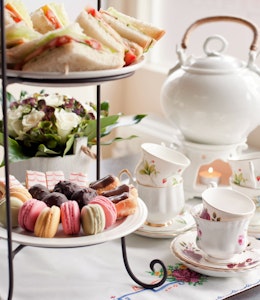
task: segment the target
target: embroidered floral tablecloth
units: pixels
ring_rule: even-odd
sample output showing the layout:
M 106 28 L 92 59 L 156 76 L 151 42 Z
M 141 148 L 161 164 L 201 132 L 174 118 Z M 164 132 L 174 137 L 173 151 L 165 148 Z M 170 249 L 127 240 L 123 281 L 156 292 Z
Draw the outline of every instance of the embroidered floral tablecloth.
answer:
M 153 290 L 144 290 L 131 279 L 126 270 L 123 262 L 120 239 L 102 244 L 88 247 L 64 249 L 55 249 L 26 247 L 14 257 L 14 300 L 70 300 L 74 299 L 109 300 L 131 300 L 176 299 L 180 300 L 195 299 L 205 300 L 222 299 L 256 285 L 260 284 L 260 268 L 231 278 L 219 278 L 205 276 L 190 270 L 176 259 L 172 254 L 170 250 L 171 239 L 153 239 L 132 234 L 126 238 L 127 252 L 130 267 L 139 280 L 149 283 L 156 282 L 161 276 L 160 266 L 155 265 L 155 272 L 151 271 L 149 267 L 150 261 L 156 258 L 161 259 L 167 267 L 168 275 L 166 282 L 160 287 Z M 7 271 L 7 250 L 6 241 L 0 239 L 0 294 L 3 299 L 7 299 L 8 280 Z

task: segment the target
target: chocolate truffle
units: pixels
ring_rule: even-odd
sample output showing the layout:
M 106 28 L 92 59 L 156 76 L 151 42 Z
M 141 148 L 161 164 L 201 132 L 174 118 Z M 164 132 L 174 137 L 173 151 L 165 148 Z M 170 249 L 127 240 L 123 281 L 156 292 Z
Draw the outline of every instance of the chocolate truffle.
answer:
M 42 200 L 45 196 L 49 194 L 50 192 L 47 187 L 41 184 L 37 184 L 33 185 L 33 186 L 28 189 L 30 190 L 28 190 L 32 197 L 33 198 L 38 200 Z
M 85 205 L 87 205 L 93 198 L 97 196 L 97 191 L 91 188 L 83 188 L 81 189 L 76 191 L 72 194 L 71 199 L 72 200 L 76 200 L 78 202 L 80 209 Z
M 59 181 L 54 187 L 53 192 L 58 192 L 63 194 L 69 199 L 71 199 L 72 194 L 76 191 L 81 189 L 81 187 L 75 183 L 70 182 L 70 181 L 65 180 L 63 181 Z
M 61 204 L 67 201 L 68 201 L 68 199 L 64 194 L 57 192 L 51 192 L 45 196 L 42 200 L 43 201 L 47 204 L 48 207 L 55 205 L 59 207 L 61 206 Z

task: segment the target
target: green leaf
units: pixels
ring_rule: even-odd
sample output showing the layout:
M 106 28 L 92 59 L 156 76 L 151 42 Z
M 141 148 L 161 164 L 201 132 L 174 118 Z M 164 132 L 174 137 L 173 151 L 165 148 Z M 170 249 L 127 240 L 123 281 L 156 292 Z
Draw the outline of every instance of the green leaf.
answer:
M 9 162 L 11 163 L 27 159 L 31 158 L 27 156 L 23 153 L 23 150 L 21 146 L 13 139 L 9 137 L 8 140 L 8 152 Z M 0 133 L 0 145 L 3 146 L 4 146 L 4 137 L 3 133 Z M 4 157 L 3 159 L 0 166 L 1 167 L 3 167 L 5 164 Z
M 43 144 L 41 144 L 38 146 L 38 150 L 35 155 L 36 157 L 51 156 L 55 156 L 60 155 L 60 153 L 52 150 L 48 148 Z

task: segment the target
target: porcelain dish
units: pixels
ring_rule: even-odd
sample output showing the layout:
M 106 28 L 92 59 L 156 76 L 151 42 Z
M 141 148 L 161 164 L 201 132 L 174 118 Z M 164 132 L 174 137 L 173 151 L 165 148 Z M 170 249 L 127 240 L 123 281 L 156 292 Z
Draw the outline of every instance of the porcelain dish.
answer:
M 239 276 L 243 273 L 253 270 L 256 268 L 260 267 L 260 241 L 252 237 L 249 237 L 249 242 L 247 247 L 245 251 L 240 254 L 238 254 L 228 262 L 223 263 L 211 262 L 207 261 L 205 253 L 197 247 L 196 242 L 196 238 L 197 234 L 196 231 L 187 231 L 189 232 L 182 233 L 171 242 L 170 249 L 173 255 L 180 261 L 192 270 L 205 275 L 217 277 L 232 277 Z
M 150 226 L 145 223 L 139 228 L 135 231 L 135 234 L 142 236 L 153 238 L 172 238 L 180 234 L 189 230 L 195 226 L 195 221 L 191 214 L 187 211 L 185 211 L 181 214 L 180 214 L 174 218 L 173 219 L 171 225 L 166 226 L 162 227 L 158 227 Z

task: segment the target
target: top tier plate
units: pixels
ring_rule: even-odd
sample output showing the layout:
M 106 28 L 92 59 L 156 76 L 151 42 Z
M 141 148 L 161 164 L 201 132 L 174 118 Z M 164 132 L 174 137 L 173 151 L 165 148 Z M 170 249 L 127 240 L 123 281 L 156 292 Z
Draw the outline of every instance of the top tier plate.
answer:
M 6 73 L 9 82 L 14 83 L 14 82 L 27 84 L 34 85 L 53 86 L 61 85 L 65 84 L 70 86 L 81 85 L 97 85 L 105 82 L 110 81 L 116 80 L 128 77 L 134 74 L 134 72 L 142 67 L 145 61 L 144 57 L 141 57 L 138 61 L 128 66 L 118 69 L 101 70 L 95 71 L 75 72 L 71 72 L 67 74 L 54 72 L 30 72 L 11 70 L 8 69 Z

